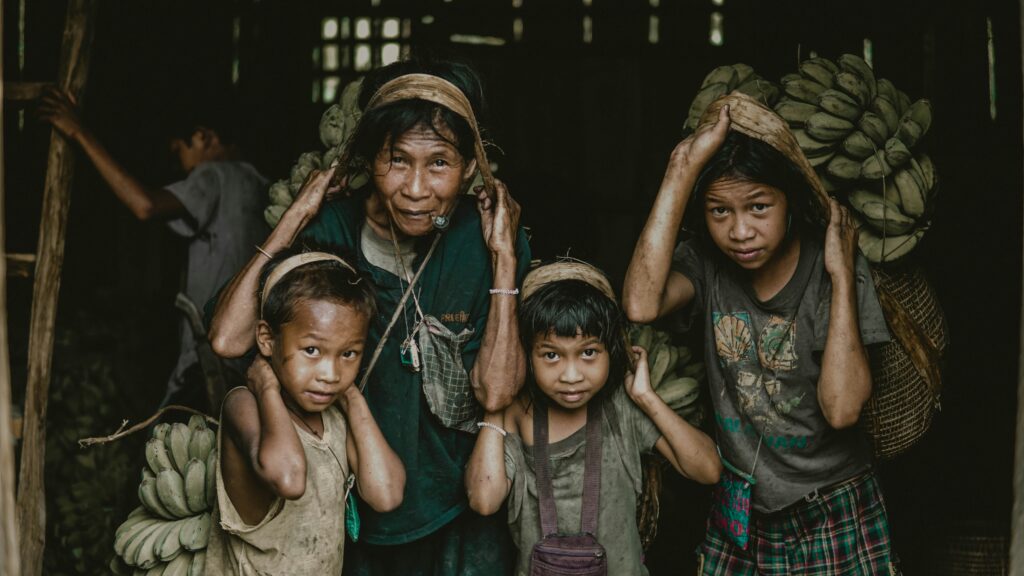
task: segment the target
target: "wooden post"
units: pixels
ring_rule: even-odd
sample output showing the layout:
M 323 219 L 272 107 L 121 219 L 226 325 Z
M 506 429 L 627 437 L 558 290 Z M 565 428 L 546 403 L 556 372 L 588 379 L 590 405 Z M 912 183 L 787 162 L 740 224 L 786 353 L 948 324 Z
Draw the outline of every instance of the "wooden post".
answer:
M 15 486 L 14 441 L 12 435 L 11 418 L 12 414 L 11 399 L 10 364 L 7 333 L 6 258 L 0 257 L 0 576 L 18 576 L 20 572 L 20 559 L 15 518 Z M 5 255 L 5 215 L 4 204 L 5 192 L 4 188 L 3 101 L 3 85 L 0 81 L 0 256 Z M 0 26 L 0 62 L 3 62 L 3 32 Z M 3 2 L 0 0 L 0 14 L 3 14 Z
M 1021 353 L 1018 359 L 1018 379 L 1017 416 L 1015 442 L 1015 461 L 1013 477 L 1014 497 L 1011 522 L 1010 576 L 1024 576 L 1024 311 L 1022 311 L 1021 326 Z M 1021 16 L 1021 28 L 1024 33 L 1024 0 L 1020 1 Z M 1024 55 L 1024 43 L 1022 43 L 1022 55 Z
M 75 152 L 70 143 L 54 131 L 51 138 L 44 188 L 30 323 L 28 373 L 24 411 L 24 429 L 17 499 L 17 515 L 23 576 L 37 576 L 41 574 L 46 530 L 46 516 L 44 490 L 44 461 L 47 406 L 56 315 L 65 244 L 65 235 L 73 174 Z M 93 0 L 69 0 L 62 44 L 60 65 L 56 84 L 77 97 L 81 95 L 87 77 L 92 42 L 95 5 Z

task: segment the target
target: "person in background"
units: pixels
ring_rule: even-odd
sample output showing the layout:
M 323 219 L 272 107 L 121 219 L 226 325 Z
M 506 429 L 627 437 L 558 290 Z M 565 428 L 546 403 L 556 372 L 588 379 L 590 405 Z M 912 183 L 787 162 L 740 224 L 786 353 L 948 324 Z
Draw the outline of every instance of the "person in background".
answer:
M 36 113 L 65 137 L 79 146 L 119 200 L 141 221 L 160 221 L 189 242 L 184 293 L 199 308 L 214 296 L 215 292 L 248 262 L 254 246 L 262 243 L 270 232 L 263 218 L 268 181 L 250 164 L 242 159 L 232 114 L 226 108 L 196 115 L 184 132 L 170 140 L 170 149 L 185 177 L 180 180 L 162 187 L 145 184 L 128 171 L 107 149 L 96 135 L 79 117 L 77 103 L 71 95 L 53 89 L 42 97 Z M 179 357 L 168 382 L 162 405 L 174 403 L 207 409 L 202 378 L 193 378 L 200 373 L 192 328 L 182 319 Z M 245 365 L 230 362 L 224 362 L 228 379 L 242 381 Z

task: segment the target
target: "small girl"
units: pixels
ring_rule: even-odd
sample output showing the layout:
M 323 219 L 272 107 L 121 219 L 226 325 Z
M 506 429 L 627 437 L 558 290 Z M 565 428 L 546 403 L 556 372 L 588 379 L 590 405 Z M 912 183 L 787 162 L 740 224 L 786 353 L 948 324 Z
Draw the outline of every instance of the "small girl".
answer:
M 484 515 L 495 513 L 507 498 L 509 523 L 519 552 L 516 575 L 543 573 L 530 571 L 534 547 L 552 533 L 573 534 L 597 529 L 592 535 L 602 547 L 609 575 L 646 575 L 636 520 L 636 503 L 642 487 L 641 454 L 657 449 L 681 474 L 703 483 L 715 483 L 721 470 L 712 439 L 675 414 L 650 387 L 646 350 L 626 345 L 626 322 L 605 276 L 595 268 L 577 262 L 561 262 L 536 269 L 525 278 L 519 321 L 520 336 L 527 354 L 530 377 L 528 386 L 504 413 L 486 413 L 465 477 L 471 508 Z M 551 486 L 556 524 L 542 528 L 545 507 L 540 496 L 546 483 Z M 592 477 L 592 465 L 599 470 L 597 502 L 586 504 L 585 478 Z M 600 446 L 600 458 L 592 462 L 586 457 L 593 440 Z M 534 458 L 539 453 L 549 455 L 544 464 Z
M 248 387 L 233 388 L 225 397 L 222 409 L 218 474 L 216 480 L 218 506 L 213 518 L 206 568 L 208 574 L 340 574 L 344 555 L 346 498 L 354 480 L 361 498 L 377 511 L 394 510 L 402 501 L 405 479 L 404 466 L 386 442 L 355 382 L 361 363 L 368 324 L 375 311 L 373 292 L 351 265 L 335 255 L 322 252 L 293 253 L 276 256 L 264 269 L 259 300 L 261 308 L 256 338 L 260 355 L 249 370 Z
M 831 198 L 826 204 L 823 188 L 784 122 L 775 113 L 736 93 L 711 105 L 698 132 L 677 145 L 626 276 L 623 304 L 631 320 L 645 322 L 674 313 L 682 330 L 695 318 L 704 322 L 709 385 L 714 406 L 717 438 L 726 472 L 716 490 L 701 559 L 703 575 L 801 574 L 805 576 L 890 574 L 892 563 L 885 506 L 872 467 L 870 445 L 855 424 L 873 386 L 866 346 L 887 341 L 888 333 L 866 261 L 857 255 L 857 233 L 849 214 Z M 673 250 L 685 209 L 697 237 Z

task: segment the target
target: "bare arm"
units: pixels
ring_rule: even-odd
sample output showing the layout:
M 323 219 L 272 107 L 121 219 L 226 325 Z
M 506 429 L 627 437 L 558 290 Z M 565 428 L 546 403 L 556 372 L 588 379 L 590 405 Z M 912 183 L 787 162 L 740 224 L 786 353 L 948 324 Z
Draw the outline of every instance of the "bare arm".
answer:
M 231 358 L 243 356 L 255 343 L 256 326 L 259 318 L 258 288 L 261 271 L 269 259 L 254 249 L 255 254 L 244 268 L 235 276 L 224 290 L 217 303 L 209 331 L 211 346 L 218 355 Z M 328 189 L 334 168 L 322 172 L 312 171 L 295 201 L 286 211 L 263 245 L 263 251 L 274 254 L 290 246 L 305 226 L 316 214 Z
M 492 429 L 483 426 L 478 435 L 477 440 L 466 469 L 465 482 L 470 508 L 482 515 L 490 515 L 496 513 L 509 494 L 511 483 L 506 474 L 504 458 L 504 436 Z M 487 412 L 483 420 L 507 430 L 511 427 L 504 423 L 510 419 L 505 417 L 504 412 Z
M 396 509 L 403 500 L 406 475 L 402 462 L 386 441 L 358 387 L 353 385 L 340 397 L 340 403 L 347 417 L 348 432 L 347 437 L 347 451 L 350 469 L 356 474 L 356 486 L 362 499 L 378 512 L 385 512 Z
M 705 433 L 688 423 L 664 403 L 650 385 L 646 351 L 640 347 L 632 347 L 636 360 L 636 372 L 627 376 L 625 384 L 627 392 L 631 398 L 654 423 L 662 435 L 655 444 L 656 448 L 672 465 L 683 476 L 705 484 L 712 484 L 718 481 L 722 467 L 714 442 Z
M 81 121 L 78 116 L 76 103 L 71 96 L 54 90 L 44 96 L 37 111 L 40 117 L 51 124 L 56 130 L 70 140 L 78 143 L 97 170 L 113 191 L 115 195 L 138 219 L 143 221 L 158 218 L 172 218 L 186 214 L 185 208 L 175 196 L 165 189 L 146 187 L 134 177 L 118 162 L 114 159 L 98 139 Z
M 495 294 L 490 297 L 490 307 L 481 346 L 470 374 L 471 382 L 477 399 L 488 413 L 500 411 L 511 403 L 525 379 L 525 358 L 520 342 L 516 316 L 517 298 L 513 295 Z M 516 288 L 516 268 L 515 239 L 518 226 L 519 207 L 509 195 L 504 185 L 498 182 L 495 197 L 492 201 L 483 191 L 479 197 L 479 207 L 485 240 L 493 255 L 493 287 L 510 290 Z
M 671 259 L 686 207 L 700 171 L 724 141 L 729 127 L 728 106 L 722 108 L 717 123 L 703 127 L 679 144 L 673 151 L 653 207 L 636 246 L 626 274 L 623 290 L 623 306 L 628 318 L 635 322 L 650 322 L 689 303 L 694 298 L 694 288 L 691 282 L 681 274 L 670 272 Z
M 826 419 L 833 428 L 842 429 L 856 424 L 863 406 L 870 396 L 872 388 L 872 382 L 868 355 L 860 337 L 855 280 L 855 256 L 857 248 L 857 232 L 850 219 L 847 209 L 831 198 L 830 203 L 831 214 L 829 226 L 826 234 L 825 264 L 832 281 L 832 299 L 830 307 L 830 321 L 818 385 L 818 402 Z
M 298 499 L 304 494 L 306 478 L 306 463 L 304 451 L 281 394 L 279 383 L 270 366 L 263 357 L 258 357 L 248 371 L 249 389 L 229 395 L 224 406 L 226 429 L 239 452 L 255 474 L 275 495 L 288 499 Z M 230 486 L 231 478 L 225 477 L 225 484 Z

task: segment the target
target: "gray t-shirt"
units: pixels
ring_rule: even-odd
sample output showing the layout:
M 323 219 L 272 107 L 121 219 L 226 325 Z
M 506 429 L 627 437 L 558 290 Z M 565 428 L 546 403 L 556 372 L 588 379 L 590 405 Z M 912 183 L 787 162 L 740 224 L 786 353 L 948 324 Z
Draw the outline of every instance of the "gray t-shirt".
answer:
M 608 574 L 630 576 L 649 574 L 642 563 L 642 548 L 636 521 L 636 502 L 642 488 L 641 454 L 651 452 L 661 433 L 621 388 L 612 392 L 603 409 L 601 489 L 599 498 L 598 539 L 607 552 Z M 509 523 L 513 540 L 518 550 L 516 576 L 527 576 L 530 572 L 530 558 L 534 544 L 541 539 L 540 516 L 532 446 L 525 446 L 519 434 L 508 434 L 504 443 L 506 474 L 512 483 L 507 501 Z M 585 425 L 568 437 L 549 445 L 553 491 L 556 507 L 559 532 L 578 533 L 580 529 L 585 456 L 586 430 Z
M 167 190 L 181 202 L 187 212 L 186 216 L 168 221 L 169 229 L 190 240 L 184 293 L 200 308 L 249 261 L 255 250 L 254 246 L 262 243 L 270 231 L 263 217 L 268 181 L 250 164 L 238 160 L 200 163 L 184 180 L 165 186 Z M 183 371 L 197 361 L 194 339 L 186 321 L 181 323 L 181 347 L 177 364 L 168 384 L 168 394 L 180 388 Z
M 820 242 L 804 240 L 795 274 L 776 296 L 760 302 L 740 268 L 717 253 L 709 257 L 694 241 L 682 243 L 675 252 L 672 269 L 688 277 L 696 289 L 695 301 L 677 316 L 677 327 L 686 330 L 695 317 L 704 320 L 707 374 L 715 412 L 717 439 L 724 459 L 743 472 L 754 470 L 753 509 L 765 513 L 780 510 L 811 492 L 862 473 L 871 467 L 871 450 L 864 433 L 857 427 L 841 430 L 833 429 L 824 418 L 816 393 L 828 329 L 832 284 L 824 265 L 824 253 Z M 889 341 L 889 335 L 867 263 L 858 253 L 855 270 L 860 337 L 865 346 Z

